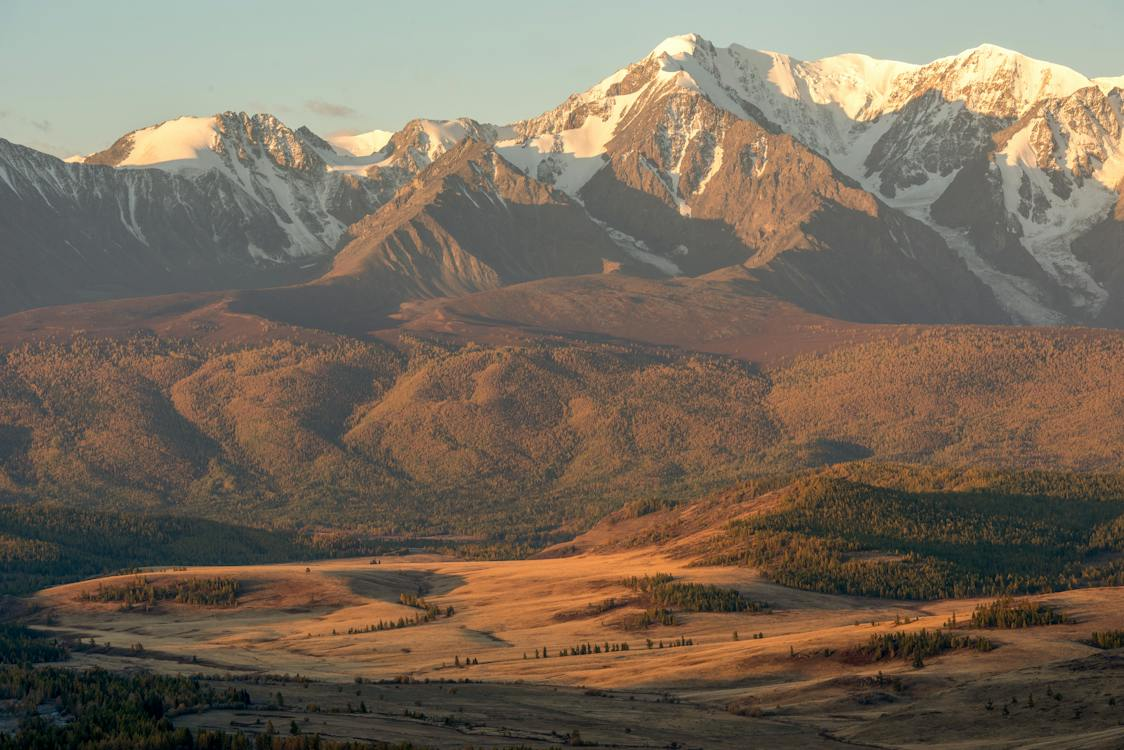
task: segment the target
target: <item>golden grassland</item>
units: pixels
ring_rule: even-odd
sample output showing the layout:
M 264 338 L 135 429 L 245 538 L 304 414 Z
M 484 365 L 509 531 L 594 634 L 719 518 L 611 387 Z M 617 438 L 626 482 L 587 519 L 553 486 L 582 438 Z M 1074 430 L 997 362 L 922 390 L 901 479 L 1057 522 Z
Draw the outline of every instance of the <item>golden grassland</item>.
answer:
M 114 581 L 88 581 L 48 589 L 36 596 L 37 616 L 56 634 L 95 640 L 97 647 L 75 652 L 75 664 L 228 675 L 225 679 L 298 673 L 315 681 L 311 688 L 298 688 L 276 679 L 255 691 L 284 691 L 300 717 L 314 701 L 322 711 L 351 702 L 347 717 L 312 715 L 336 733 L 358 732 L 377 717 L 356 717 L 358 703 L 388 700 L 371 695 L 396 688 L 364 686 L 356 699 L 357 681 L 409 680 L 424 683 L 406 688 L 432 720 L 469 701 L 485 725 L 505 715 L 498 705 L 521 693 L 532 703 L 555 689 L 582 689 L 584 702 L 607 690 L 587 724 L 579 724 L 605 741 L 665 710 L 651 706 L 638 717 L 633 697 L 672 696 L 683 704 L 673 711 L 703 747 L 742 747 L 735 737 L 767 739 L 780 723 L 792 732 L 774 737 L 778 747 L 813 746 L 819 733 L 888 746 L 1009 746 L 1018 739 L 1052 735 L 1051 723 L 1065 719 L 1071 746 L 1108 747 L 1124 738 L 1122 710 L 1107 702 L 1120 688 L 1121 660 L 1084 643 L 1091 632 L 1120 626 L 1124 589 L 1083 589 L 1039 597 L 1066 612 L 1070 623 L 1012 631 L 985 631 L 995 650 L 952 652 L 928 660 L 921 670 L 902 660 L 858 664 L 846 654 L 875 634 L 941 628 L 955 614 L 964 623 L 980 599 L 908 603 L 801 592 L 771 584 L 752 568 L 690 567 L 690 560 L 649 548 L 509 562 L 468 562 L 429 556 L 340 560 L 302 564 L 190 569 L 146 574 L 147 578 L 237 577 L 241 591 L 236 608 L 208 608 L 165 602 L 146 612 L 83 599 L 83 593 Z M 580 618 L 572 614 L 609 597 L 628 599 L 632 592 L 620 579 L 659 571 L 680 579 L 731 587 L 771 605 L 769 613 L 677 613 L 677 624 L 635 632 L 620 628 L 629 606 Z M 400 603 L 400 594 L 417 592 L 452 615 L 414 626 L 377 632 L 356 632 L 373 622 L 411 616 L 418 610 Z M 558 652 L 575 644 L 630 643 L 630 650 L 561 657 Z M 488 702 L 486 686 L 459 686 L 453 694 L 437 682 L 466 679 L 499 685 Z M 530 725 L 565 729 L 546 702 Z M 193 718 L 198 727 L 234 720 L 225 714 Z M 669 647 L 684 636 L 695 645 Z

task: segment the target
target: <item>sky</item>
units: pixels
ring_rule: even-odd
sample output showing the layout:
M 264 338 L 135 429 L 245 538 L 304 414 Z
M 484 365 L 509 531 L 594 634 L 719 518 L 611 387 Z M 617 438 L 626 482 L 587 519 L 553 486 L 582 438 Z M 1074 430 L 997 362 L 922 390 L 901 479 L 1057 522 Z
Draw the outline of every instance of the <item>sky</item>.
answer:
M 428 2 L 264 0 L 134 1 L 0 0 L 0 136 L 62 157 L 104 148 L 128 131 L 186 114 L 207 115 L 227 110 L 274 113 L 293 128 L 305 124 L 322 135 L 378 129 L 395 130 L 414 117 L 449 118 L 463 116 L 500 124 L 535 115 L 642 57 L 666 37 L 693 31 L 721 46 L 736 43 L 810 59 L 851 51 L 919 64 L 989 42 L 1071 67 L 1091 77 L 1124 74 L 1124 0 L 947 0 L 921 3 L 908 0 L 676 0 L 599 0 Z

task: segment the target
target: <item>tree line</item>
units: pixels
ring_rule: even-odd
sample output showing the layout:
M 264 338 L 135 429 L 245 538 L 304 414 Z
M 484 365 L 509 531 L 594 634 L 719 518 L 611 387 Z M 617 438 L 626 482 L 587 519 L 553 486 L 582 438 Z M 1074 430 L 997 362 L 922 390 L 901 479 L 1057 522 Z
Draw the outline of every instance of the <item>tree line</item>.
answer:
M 978 604 L 967 621 L 963 623 L 957 623 L 955 612 L 945 625 L 956 628 L 959 624 L 972 628 L 1005 629 L 1018 629 L 1030 627 L 1068 623 L 1072 620 L 1058 608 L 1043 603 L 1009 597 L 1002 597 L 991 602 Z
M 1124 503 L 1117 492 L 1096 500 L 1075 486 L 1067 497 L 1062 479 L 1049 486 L 1054 495 L 1026 495 L 1010 493 L 1020 486 L 1015 478 L 970 491 L 906 490 L 895 487 L 919 484 L 912 467 L 876 467 L 878 486 L 824 473 L 799 479 L 784 491 L 784 503 L 773 512 L 735 521 L 711 545 L 701 564 L 739 564 L 760 568 L 776 582 L 796 588 L 830 593 L 921 600 L 989 595 L 1015 595 L 1057 591 L 1083 586 L 1124 584 L 1124 561 L 1101 553 L 1124 551 Z M 876 469 L 862 466 L 854 471 L 861 476 Z M 1037 475 L 1027 484 L 1039 487 L 1044 480 Z
M 653 575 L 633 576 L 620 580 L 621 584 L 644 595 L 650 603 L 657 607 L 688 612 L 760 612 L 769 608 L 766 603 L 753 600 L 736 590 L 713 585 L 674 581 L 674 576 L 667 573 L 657 573 Z
M 994 644 L 987 638 L 961 635 L 953 635 L 939 629 L 930 630 L 924 629 L 919 631 L 907 632 L 894 632 L 872 635 L 867 643 L 853 649 L 851 654 L 867 661 L 877 661 L 899 659 L 909 661 L 917 668 L 924 666 L 924 659 L 953 650 L 970 649 L 987 652 L 994 648 Z
M 154 580 L 147 577 L 138 577 L 128 582 L 99 584 L 95 590 L 82 592 L 79 597 L 81 601 L 121 603 L 123 610 L 139 606 L 148 609 L 163 601 L 171 601 L 192 606 L 233 607 L 237 605 L 240 584 L 234 577 L 215 577 L 211 578 L 195 577 L 179 580 Z

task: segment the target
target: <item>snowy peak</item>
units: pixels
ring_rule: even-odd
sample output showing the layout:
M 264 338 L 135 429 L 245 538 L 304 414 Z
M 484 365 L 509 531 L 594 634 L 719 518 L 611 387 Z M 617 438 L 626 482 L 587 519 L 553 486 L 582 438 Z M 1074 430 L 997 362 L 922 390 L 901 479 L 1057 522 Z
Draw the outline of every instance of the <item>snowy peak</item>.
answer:
M 644 59 L 618 71 L 583 93 L 575 94 L 555 109 L 513 126 L 521 138 L 500 144 L 505 156 L 529 172 L 575 195 L 603 165 L 611 142 L 630 121 L 664 119 L 662 115 L 643 116 L 662 107 L 671 118 L 674 110 L 686 111 L 690 104 L 671 104 L 669 97 L 702 98 L 739 119 L 753 119 L 791 134 L 821 153 L 846 160 L 866 120 L 876 118 L 893 90 L 893 82 L 918 66 L 850 54 L 807 63 L 779 53 L 757 51 L 736 45 L 721 49 L 695 33 L 666 39 Z M 692 137 L 684 130 L 678 135 Z
M 293 131 L 272 115 L 227 112 L 216 117 L 219 138 L 215 148 L 221 154 L 229 152 L 243 163 L 248 163 L 264 157 L 278 167 L 307 171 L 323 166 L 321 159 L 312 151 L 305 148 L 301 140 Z
M 1124 89 L 1124 76 L 1118 76 L 1114 77 L 1104 77 L 1092 79 L 1094 84 L 1098 86 L 1103 92 L 1108 93 L 1115 89 Z
M 131 132 L 123 136 L 108 148 L 85 157 L 81 162 L 89 164 L 99 164 L 118 167 L 166 165 L 171 164 L 196 164 L 213 153 L 218 139 L 217 124 L 218 117 L 197 117 L 187 116 L 167 121 Z
M 867 180 L 875 172 L 892 169 L 887 188 L 892 191 L 920 179 L 922 165 L 931 173 L 932 157 L 919 153 L 929 148 L 929 134 L 924 134 L 913 155 L 904 144 L 875 146 L 895 118 L 936 131 L 957 118 L 958 140 L 974 153 L 996 132 L 1011 123 L 1045 98 L 1062 98 L 1094 84 L 1108 91 L 1119 79 L 1092 80 L 1071 69 L 988 44 L 923 65 L 876 59 L 863 54 L 844 54 L 806 62 L 781 53 L 750 49 L 736 44 L 722 49 L 695 33 L 666 38 L 642 60 L 619 71 L 547 113 L 514 125 L 524 144 L 547 156 L 537 161 L 527 154 L 515 160 L 534 169 L 545 160 L 564 161 L 562 153 L 587 158 L 603 150 L 634 107 L 676 91 L 700 95 L 739 118 L 761 119 L 794 136 L 832 159 L 836 166 L 857 179 Z M 956 167 L 946 158 L 936 172 Z
M 229 111 L 210 117 L 183 117 L 167 121 L 126 134 L 109 148 L 85 158 L 83 163 L 136 168 L 145 167 L 162 169 L 166 171 L 201 170 L 224 167 L 232 169 L 231 158 L 246 164 L 263 157 L 280 167 L 307 170 L 319 165 L 319 157 L 305 149 L 297 134 L 272 115 Z
M 497 144 L 502 154 L 526 172 L 573 195 L 588 197 L 586 188 L 606 165 L 628 164 L 651 191 L 688 219 L 695 213 L 711 178 L 732 156 L 721 147 L 731 120 L 754 120 L 770 132 L 780 131 L 803 143 L 885 202 L 936 229 L 995 291 L 1018 320 L 1055 323 L 1071 313 L 1058 306 L 1072 305 L 1080 317 L 1104 301 L 1070 251 L 1069 242 L 1105 214 L 1122 179 L 1111 91 L 1122 79 L 1093 80 L 1069 68 L 988 44 L 922 65 L 844 54 L 811 61 L 737 45 L 721 48 L 694 33 L 666 38 L 643 58 L 538 117 L 514 124 L 518 137 Z M 992 181 L 1003 191 L 990 205 L 1000 206 L 992 229 L 976 222 L 973 237 L 962 236 L 962 228 L 941 226 L 930 214 L 940 196 L 963 189 L 960 171 L 990 154 L 1003 137 L 1012 145 Z M 1007 284 L 1007 273 L 1016 266 L 1026 277 Z
M 988 43 L 924 65 L 877 59 L 861 54 L 843 54 L 806 62 L 781 53 L 751 49 L 735 44 L 723 49 L 695 34 L 667 38 L 650 53 L 649 59 L 677 61 L 682 71 L 692 74 L 692 65 L 704 70 L 722 90 L 741 95 L 756 95 L 749 101 L 766 111 L 777 106 L 768 100 L 778 95 L 793 100 L 808 99 L 813 103 L 838 105 L 851 119 L 868 120 L 898 108 L 928 90 L 942 91 L 948 101 L 961 101 L 973 111 L 1001 117 L 1017 117 L 1043 98 L 1065 97 L 1082 88 L 1096 84 L 1107 90 L 1120 83 L 1124 77 L 1093 80 L 1065 66 L 1046 62 Z M 708 95 L 716 92 L 703 85 L 702 90 Z M 722 94 L 712 98 L 721 105 Z
M 370 156 L 382 150 L 393 136 L 394 131 L 373 130 L 362 133 L 338 133 L 327 137 L 326 141 L 340 153 L 358 157 Z
M 328 285 L 341 282 L 393 304 L 410 297 L 459 295 L 547 276 L 599 273 L 606 259 L 617 263 L 624 260 L 615 244 L 578 203 L 528 176 L 505 160 L 490 143 L 467 136 L 443 153 L 378 209 L 349 229 L 350 240 L 337 255 L 331 270 L 319 283 Z
M 1093 84 L 1090 79 L 1067 67 L 1038 60 L 992 44 L 985 44 L 951 57 L 941 59 L 921 67 L 910 77 L 900 82 L 899 89 L 890 106 L 900 105 L 928 91 L 938 91 L 948 102 L 963 102 L 964 106 L 975 113 L 1002 118 L 1018 118 L 1041 99 L 1064 97 Z
M 458 203 L 478 209 L 509 210 L 508 203 L 521 204 L 570 203 L 566 196 L 527 176 L 502 157 L 489 142 L 465 136 L 439 155 L 412 180 L 404 185 L 388 203 L 350 228 L 352 235 L 370 234 L 386 227 L 385 215 L 393 213 L 400 218 L 405 214 L 413 215 L 432 209 L 438 196 L 443 196 L 438 203 L 442 206 Z
M 1008 157 L 1008 163 L 1021 163 L 1041 170 L 1069 172 L 1077 181 L 1108 172 L 1100 181 L 1107 186 L 1115 187 L 1120 177 L 1111 166 L 1118 161 L 1124 127 L 1122 120 L 1122 100 L 1124 93 L 1115 89 L 1107 93 L 1094 85 L 1079 90 L 1067 97 L 1045 101 L 1008 131 L 1000 140 L 1000 151 Z
M 700 46 L 713 51 L 714 45 L 697 34 L 693 33 L 671 36 L 664 40 L 652 50 L 648 57 L 657 59 L 664 55 L 672 57 L 694 55 Z
M 452 147 L 467 138 L 488 143 L 496 142 L 499 132 L 495 126 L 480 123 L 467 117 L 453 120 L 440 121 L 428 119 L 415 119 L 406 124 L 402 129 L 391 136 L 382 150 L 384 161 L 380 166 L 393 166 L 405 169 L 412 173 L 427 166 Z
M 862 115 L 887 97 L 894 81 L 899 75 L 916 70 L 919 66 L 888 60 L 879 60 L 862 54 L 844 54 L 811 61 L 804 61 L 782 53 L 752 49 L 735 44 L 727 48 L 720 48 L 695 34 L 666 39 L 648 57 L 663 61 L 667 72 L 681 71 L 689 76 L 697 87 L 719 105 L 729 104 L 731 99 L 747 101 L 766 112 L 783 109 L 784 105 L 778 98 L 817 104 L 837 104 L 851 119 L 862 119 Z M 741 107 L 736 105 L 730 108 L 737 115 Z
M 365 215 L 397 188 L 399 181 L 357 179 L 376 160 L 340 155 L 332 145 L 305 127 L 294 131 L 273 115 L 229 111 L 209 117 L 181 117 L 128 133 L 107 149 L 82 160 L 84 165 L 109 165 L 123 172 L 159 172 L 180 178 L 212 200 L 211 213 L 234 211 L 269 226 L 269 242 L 254 238 L 233 240 L 241 244 L 231 249 L 257 262 L 279 262 L 332 252 L 348 225 Z

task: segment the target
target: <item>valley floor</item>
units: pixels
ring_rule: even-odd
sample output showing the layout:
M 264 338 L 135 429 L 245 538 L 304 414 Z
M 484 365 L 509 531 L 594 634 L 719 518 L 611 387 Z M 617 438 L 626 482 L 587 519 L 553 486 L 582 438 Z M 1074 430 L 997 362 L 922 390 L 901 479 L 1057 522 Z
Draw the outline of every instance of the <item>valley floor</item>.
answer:
M 1124 655 L 1084 644 L 1092 631 L 1120 628 L 1124 589 L 1085 589 L 1039 597 L 1063 609 L 1072 624 L 987 632 L 996 650 L 948 652 L 917 669 L 902 659 L 863 663 L 846 654 L 878 632 L 941 628 L 954 612 L 963 623 L 977 601 L 909 603 L 816 594 L 775 586 L 744 567 L 698 567 L 647 549 L 540 560 L 475 562 L 420 556 L 221 568 L 194 568 L 144 574 L 151 580 L 222 575 L 237 578 L 242 590 L 236 607 L 223 609 L 162 602 L 147 611 L 79 598 L 114 579 L 81 582 L 45 590 L 36 597 L 40 627 L 94 644 L 75 651 L 71 664 L 211 675 L 217 683 L 236 682 L 250 690 L 256 708 L 205 711 L 176 719 L 186 727 L 261 729 L 269 720 L 282 730 L 294 720 L 307 731 L 338 738 L 405 740 L 441 747 L 571 744 L 574 730 L 591 746 L 706 748 L 856 746 L 881 747 L 1119 747 L 1124 745 Z M 635 630 L 627 615 L 642 612 L 622 578 L 662 572 L 687 581 L 730 587 L 771 606 L 767 613 L 675 613 L 676 623 Z M 440 611 L 435 620 L 367 633 L 368 626 L 415 616 L 422 610 L 400 603 L 401 594 L 420 595 Z M 601 653 L 558 656 L 582 644 L 599 645 Z M 619 605 L 599 610 L 610 597 Z

